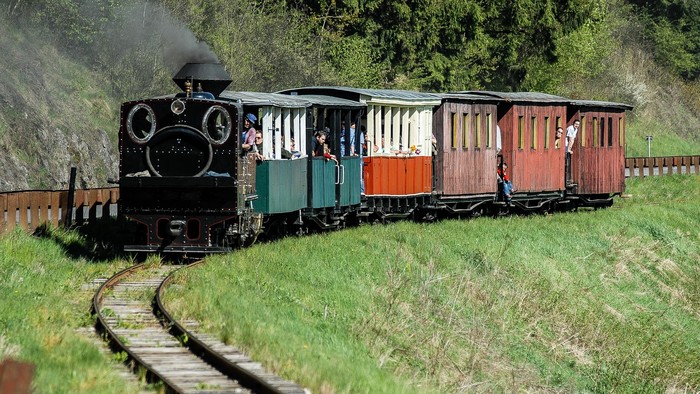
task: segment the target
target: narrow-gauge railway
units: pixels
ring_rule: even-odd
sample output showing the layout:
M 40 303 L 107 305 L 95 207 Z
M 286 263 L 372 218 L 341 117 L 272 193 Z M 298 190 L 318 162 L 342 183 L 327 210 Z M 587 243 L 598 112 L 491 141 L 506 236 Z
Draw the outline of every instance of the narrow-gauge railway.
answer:
M 290 89 L 276 93 L 225 91 L 232 79 L 220 64 L 187 64 L 172 78 L 184 92 L 122 103 L 119 137 L 120 149 L 120 214 L 134 224 L 133 237 L 125 246 L 126 252 L 203 253 L 226 252 L 253 242 L 261 235 L 278 236 L 336 229 L 362 222 L 384 222 L 396 219 L 427 220 L 520 212 L 542 212 L 612 205 L 613 197 L 624 192 L 624 152 L 626 104 L 570 99 L 543 93 L 471 91 L 447 93 L 426 93 L 398 90 L 319 86 Z M 574 123 L 581 126 L 577 131 L 558 133 Z
M 215 338 L 198 331 L 196 322 L 176 322 L 164 308 L 160 298 L 164 283 L 179 266 L 169 265 L 149 266 L 142 264 L 121 271 L 105 282 L 96 293 L 93 300 L 93 309 L 97 317 L 97 327 L 109 340 L 113 350 L 127 355 L 133 369 L 144 369 L 149 380 L 163 382 L 168 392 L 185 393 L 211 393 L 216 392 L 239 393 L 305 393 L 304 389 L 295 383 L 287 381 L 268 372 L 261 366 L 233 347 L 225 344 Z M 178 338 L 182 338 L 181 334 L 187 334 L 188 340 L 183 344 Z

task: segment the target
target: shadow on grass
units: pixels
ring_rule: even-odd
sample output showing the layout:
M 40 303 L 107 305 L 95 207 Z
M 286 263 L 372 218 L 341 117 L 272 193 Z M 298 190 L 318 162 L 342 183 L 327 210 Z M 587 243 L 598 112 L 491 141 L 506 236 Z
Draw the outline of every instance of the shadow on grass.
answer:
M 132 258 L 139 260 L 144 257 L 122 251 L 124 244 L 134 235 L 133 224 L 122 219 L 104 217 L 75 225 L 69 229 L 43 224 L 34 231 L 34 236 L 51 240 L 62 246 L 70 257 L 83 259 L 96 262 L 113 260 L 119 258 Z

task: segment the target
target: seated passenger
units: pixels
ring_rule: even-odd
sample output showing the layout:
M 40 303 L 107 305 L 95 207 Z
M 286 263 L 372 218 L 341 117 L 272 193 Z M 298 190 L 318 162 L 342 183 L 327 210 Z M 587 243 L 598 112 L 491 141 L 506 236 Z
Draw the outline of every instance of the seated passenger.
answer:
M 510 204 L 512 199 L 512 195 L 515 191 L 513 185 L 509 179 L 507 172 L 507 163 L 503 162 L 499 166 L 497 170 L 499 189 L 502 193 L 502 200 Z
M 303 157 L 300 151 L 296 150 L 294 138 L 290 138 L 290 150 L 288 150 L 284 148 L 282 148 L 281 155 L 283 159 L 295 159 Z
M 260 130 L 256 130 L 255 133 L 255 143 L 252 147 L 252 151 L 255 155 L 255 159 L 258 161 L 264 161 L 265 159 L 263 152 L 263 138 L 262 131 Z
M 373 152 L 378 153 L 385 153 L 385 138 L 383 137 L 381 137 L 381 143 L 379 144 L 373 144 Z

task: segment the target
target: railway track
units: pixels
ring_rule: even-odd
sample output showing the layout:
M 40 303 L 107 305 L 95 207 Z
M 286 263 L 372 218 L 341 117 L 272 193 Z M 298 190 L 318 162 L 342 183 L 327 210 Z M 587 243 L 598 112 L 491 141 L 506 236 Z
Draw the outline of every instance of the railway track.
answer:
M 160 297 L 160 293 L 173 272 L 183 266 L 169 265 L 148 265 L 142 264 L 125 269 L 106 281 L 95 294 L 93 301 L 93 309 L 97 316 L 97 329 L 109 340 L 111 349 L 121 355 L 134 371 L 143 372 L 150 382 L 162 382 L 168 392 L 189 393 L 305 393 L 303 388 L 266 371 L 260 364 L 255 362 L 233 347 L 223 343 L 216 338 L 198 331 L 198 323 L 193 321 L 181 322 L 175 321 L 163 307 Z M 184 342 L 177 338 L 188 338 Z

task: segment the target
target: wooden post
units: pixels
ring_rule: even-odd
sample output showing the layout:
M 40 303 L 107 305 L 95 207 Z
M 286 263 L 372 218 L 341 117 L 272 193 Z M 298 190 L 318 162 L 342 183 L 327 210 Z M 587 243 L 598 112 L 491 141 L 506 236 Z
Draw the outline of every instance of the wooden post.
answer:
M 675 174 L 681 174 L 682 172 L 681 168 L 682 158 L 677 156 L 674 156 L 673 159 L 673 167 L 675 167 Z
M 8 217 L 6 229 L 8 231 L 13 231 L 17 224 L 17 215 L 19 202 L 18 201 L 18 193 L 8 193 L 7 196 L 7 215 Z
M 19 219 L 19 225 L 24 231 L 29 229 L 28 215 L 29 201 L 29 195 L 25 192 L 17 192 L 18 199 Z
M 69 186 L 68 200 L 66 218 L 64 224 L 65 227 L 70 227 L 72 224 L 72 219 L 74 199 L 75 189 L 76 167 L 71 167 Z
M 634 176 L 634 160 L 626 158 L 625 159 L 625 167 L 629 172 L 629 176 L 632 177 Z
M 48 212 L 50 192 L 42 191 L 36 191 L 34 192 L 29 192 L 31 219 L 31 228 L 32 230 L 36 229 L 43 224 L 49 222 Z
M 665 159 L 664 157 L 657 157 L 659 158 L 654 158 L 655 166 L 658 167 L 658 172 L 659 170 L 658 176 L 662 176 L 664 175 Z
M 634 167 L 639 170 L 639 175 L 640 177 L 644 177 L 644 168 L 645 170 L 644 159 L 642 158 L 635 158 L 634 160 L 635 164 Z
M 6 194 L 0 193 L 0 233 L 4 232 L 6 229 L 6 224 L 4 218 L 4 214 L 7 210 L 7 198 Z M 9 219 L 9 214 L 8 216 L 8 221 Z
M 60 218 L 59 214 L 60 204 L 60 196 L 61 192 L 52 191 L 49 198 L 50 199 L 51 213 L 50 222 L 54 225 L 52 226 L 58 227 Z

